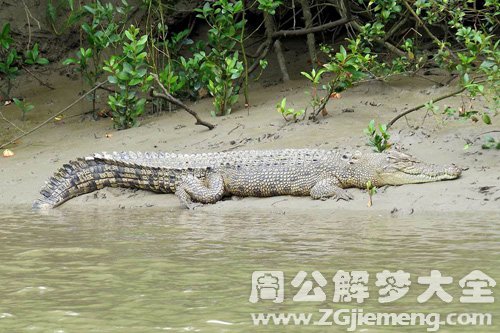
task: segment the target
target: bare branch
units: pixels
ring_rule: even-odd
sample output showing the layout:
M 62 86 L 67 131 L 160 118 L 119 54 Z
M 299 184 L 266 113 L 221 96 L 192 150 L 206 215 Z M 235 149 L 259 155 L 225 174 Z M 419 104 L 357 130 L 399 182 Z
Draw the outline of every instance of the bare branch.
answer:
M 167 101 L 184 109 L 196 119 L 196 125 L 201 125 L 206 127 L 212 130 L 216 126 L 212 124 L 202 120 L 195 111 L 190 108 L 181 101 L 177 99 L 171 95 L 160 81 L 156 74 L 152 74 L 155 81 L 158 85 L 162 91 L 162 93 L 155 92 L 154 89 L 149 90 L 152 97 L 161 98 L 167 100 Z
M 42 85 L 52 90 L 55 90 L 55 88 L 51 85 L 48 83 L 43 81 L 27 68 L 26 66 L 22 65 L 21 66 L 22 68 Z
M 12 126 L 16 129 L 23 133 L 27 133 L 26 132 L 17 126 L 17 125 L 6 118 L 0 110 L 0 118 Z
M 437 45 L 444 45 L 427 27 L 425 24 L 416 13 L 406 0 L 402 0 L 403 3 L 408 10 L 416 20 L 433 40 Z M 452 50 L 445 46 L 444 46 L 451 56 L 456 59 L 456 56 Z
M 309 28 L 300 29 L 294 30 L 284 30 L 276 31 L 272 33 L 272 37 L 275 38 L 285 37 L 292 36 L 299 36 L 306 35 L 312 33 L 319 32 L 333 28 L 340 25 L 343 25 L 350 22 L 354 18 L 341 18 L 341 19 L 321 25 Z
M 387 124 L 387 128 L 390 128 L 396 121 L 405 116 L 426 106 L 427 103 L 425 103 L 405 111 L 399 114 L 395 117 Z M 467 88 L 463 87 L 459 89 L 450 93 L 446 94 L 431 100 L 433 102 L 437 102 L 442 100 L 459 94 L 466 90 L 466 89 Z

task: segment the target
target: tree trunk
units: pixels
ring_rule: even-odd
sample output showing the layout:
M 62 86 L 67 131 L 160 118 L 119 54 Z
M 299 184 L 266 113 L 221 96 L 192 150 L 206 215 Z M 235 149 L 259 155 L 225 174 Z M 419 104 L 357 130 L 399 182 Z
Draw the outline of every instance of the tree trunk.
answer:
M 313 68 L 317 67 L 317 58 L 315 46 L 315 38 L 314 33 L 308 33 L 307 36 L 307 43 L 309 51 L 311 63 Z M 302 8 L 303 10 L 303 15 L 305 23 L 305 29 L 309 29 L 313 26 L 312 19 L 312 15 L 310 10 L 309 1 L 310 0 L 299 0 Z
M 288 72 L 286 66 L 286 62 L 283 53 L 280 40 L 278 38 L 274 43 L 274 49 L 276 53 L 279 66 L 282 74 L 282 78 L 285 83 L 290 80 Z M 272 42 L 273 37 L 272 36 L 275 30 L 275 26 L 273 16 L 265 12 L 264 13 L 264 17 L 266 30 L 266 34 L 269 42 Z

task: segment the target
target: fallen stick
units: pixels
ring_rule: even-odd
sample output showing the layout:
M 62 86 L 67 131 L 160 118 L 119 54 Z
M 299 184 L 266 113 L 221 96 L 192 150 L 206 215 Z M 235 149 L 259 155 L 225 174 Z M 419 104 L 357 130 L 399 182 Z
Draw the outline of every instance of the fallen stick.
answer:
M 150 94 L 152 97 L 161 98 L 167 100 L 167 101 L 184 109 L 196 119 L 196 125 L 201 125 L 206 127 L 212 130 L 216 126 L 212 124 L 205 121 L 200 118 L 197 113 L 182 102 L 171 95 L 160 81 L 156 74 L 152 74 L 155 81 L 158 85 L 162 91 L 162 93 L 156 92 L 152 89 L 150 90 Z
M 48 83 L 43 81 L 39 78 L 25 66 L 22 65 L 21 67 L 30 75 L 35 79 L 42 85 L 52 90 L 55 90 L 55 88 L 51 85 Z
M 6 118 L 0 110 L 0 116 L 2 119 L 3 120 L 12 126 L 16 129 L 22 132 L 22 133 L 26 133 L 26 132 L 17 126 L 17 125 Z
M 28 135 L 34 132 L 40 128 L 47 124 L 55 118 L 69 109 L 75 105 L 95 90 L 97 89 L 104 84 L 108 82 L 107 80 L 99 83 L 90 90 L 81 96 L 76 100 L 66 107 L 60 111 L 53 115 L 43 122 L 30 130 L 16 137 L 10 141 L 1 145 L 0 148 L 1 149 Z
M 405 116 L 426 106 L 428 102 L 425 103 L 417 106 L 403 112 L 399 114 L 395 117 L 387 124 L 387 128 L 390 128 L 396 121 Z M 456 95 L 461 93 L 467 89 L 464 87 L 452 92 L 441 96 L 434 99 L 431 99 L 432 102 L 437 102 L 442 100 Z

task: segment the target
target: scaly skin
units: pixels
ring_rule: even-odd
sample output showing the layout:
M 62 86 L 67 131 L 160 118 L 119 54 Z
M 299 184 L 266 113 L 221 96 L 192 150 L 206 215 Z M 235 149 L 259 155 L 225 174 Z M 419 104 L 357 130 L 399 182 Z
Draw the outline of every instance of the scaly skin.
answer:
M 421 162 L 408 155 L 396 151 L 362 154 L 358 152 L 352 155 L 332 151 L 312 149 L 286 149 L 284 150 L 245 151 L 199 154 L 139 153 L 128 152 L 118 153 L 101 153 L 72 161 L 65 165 L 48 180 L 46 185 L 41 191 L 42 197 L 34 202 L 33 208 L 53 208 L 74 197 L 109 186 L 142 189 L 160 193 L 175 193 L 186 207 L 193 208 L 200 204 L 214 203 L 228 195 L 262 197 L 281 195 L 310 196 L 314 199 L 334 198 L 348 200 L 353 197 L 343 189 L 353 187 L 365 189 L 368 181 L 378 187 L 386 185 L 400 185 L 438 181 L 458 178 L 462 170 L 455 166 L 439 166 Z

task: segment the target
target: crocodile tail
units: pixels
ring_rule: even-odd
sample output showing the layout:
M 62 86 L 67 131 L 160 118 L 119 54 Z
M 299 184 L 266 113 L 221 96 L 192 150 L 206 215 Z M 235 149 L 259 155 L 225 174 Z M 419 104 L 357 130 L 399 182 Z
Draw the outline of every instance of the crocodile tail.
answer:
M 170 185 L 171 181 L 165 171 L 157 167 L 135 165 L 132 163 L 125 163 L 118 161 L 113 161 L 102 159 L 100 154 L 95 154 L 94 156 L 77 159 L 66 164 L 55 173 L 47 182 L 40 192 L 41 197 L 32 204 L 34 209 L 54 208 L 60 205 L 66 201 L 77 196 L 95 191 L 107 187 L 118 187 L 143 189 L 151 191 L 167 193 L 172 191 Z

